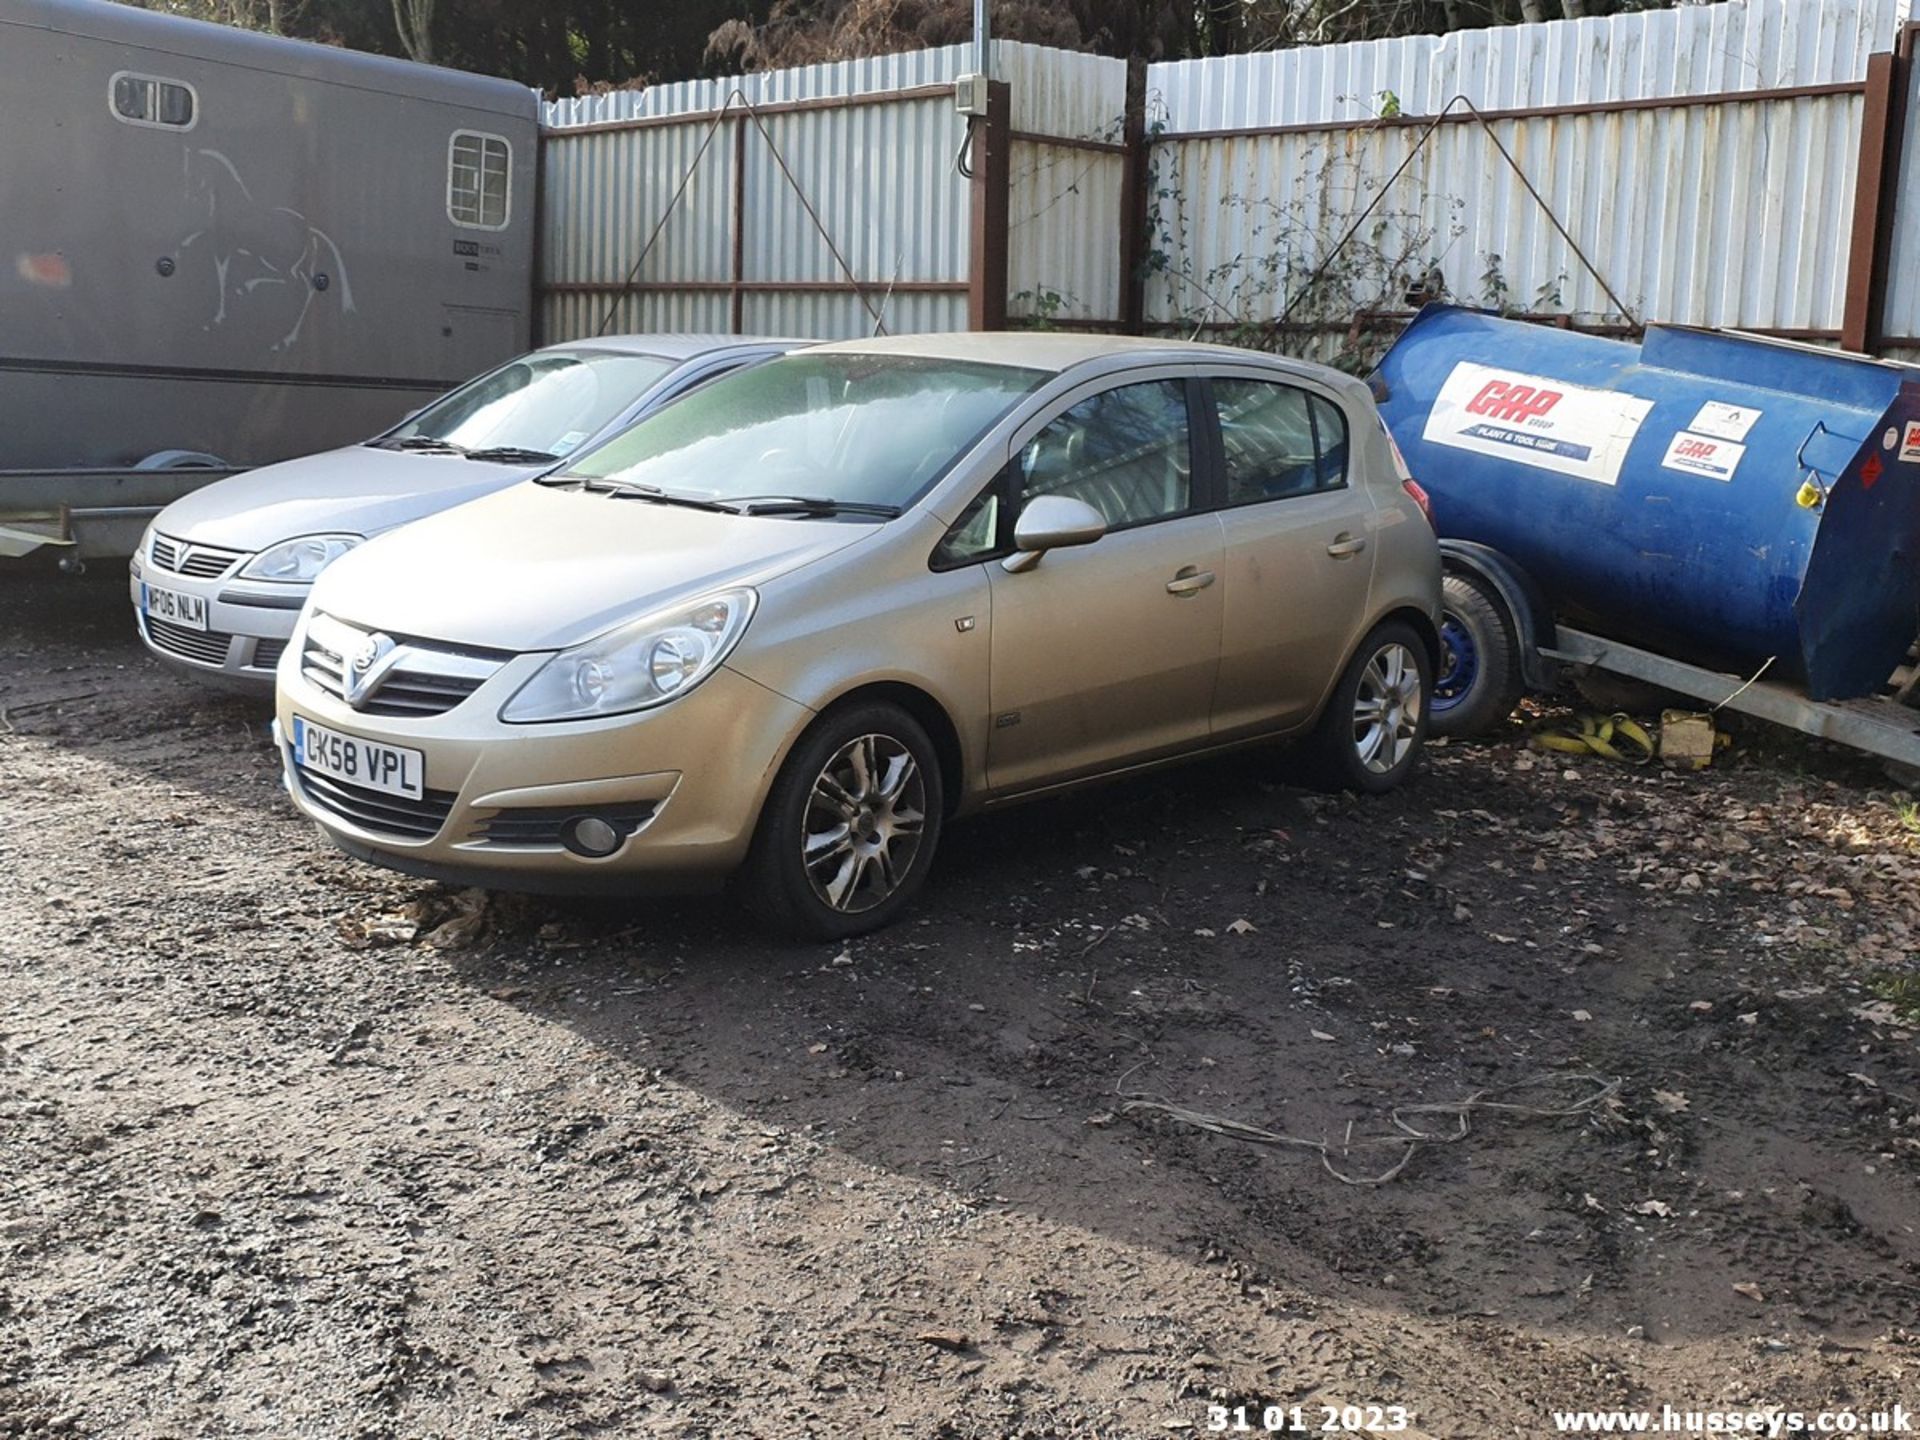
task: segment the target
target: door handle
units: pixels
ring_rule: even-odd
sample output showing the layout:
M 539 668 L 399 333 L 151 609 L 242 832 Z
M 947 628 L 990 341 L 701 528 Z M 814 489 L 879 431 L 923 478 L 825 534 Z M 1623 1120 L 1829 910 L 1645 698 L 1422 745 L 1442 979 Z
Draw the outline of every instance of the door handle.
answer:
M 1196 567 L 1189 566 L 1182 568 L 1166 586 L 1168 593 L 1178 596 L 1187 596 L 1195 594 L 1213 584 L 1215 579 L 1215 573 L 1198 571 Z
M 1337 558 L 1344 558 L 1359 554 L 1365 550 L 1367 543 L 1366 538 L 1356 537 L 1344 531 L 1326 546 L 1327 555 Z

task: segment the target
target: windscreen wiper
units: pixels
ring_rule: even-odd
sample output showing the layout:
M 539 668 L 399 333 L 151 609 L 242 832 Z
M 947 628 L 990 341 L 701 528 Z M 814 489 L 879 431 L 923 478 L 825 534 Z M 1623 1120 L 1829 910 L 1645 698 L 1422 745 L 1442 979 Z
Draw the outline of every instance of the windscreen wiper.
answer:
M 403 438 L 368 442 L 381 448 L 406 451 L 427 451 L 465 456 L 467 452 L 461 446 L 449 441 L 427 436 L 411 436 Z
M 532 448 L 509 446 L 495 446 L 467 451 L 466 458 L 486 462 L 538 464 L 554 462 L 561 457 L 551 452 Z
M 868 516 L 885 519 L 897 518 L 903 511 L 900 506 L 841 500 L 828 497 L 789 495 L 728 497 L 728 506 L 743 515 L 775 515 L 790 514 L 827 517 L 842 515 Z
M 573 476 L 585 491 L 661 504 L 673 505 L 720 513 L 736 513 L 732 506 L 707 497 L 665 490 L 658 487 L 635 482 L 624 482 Z M 562 477 L 547 477 L 538 483 L 547 483 Z

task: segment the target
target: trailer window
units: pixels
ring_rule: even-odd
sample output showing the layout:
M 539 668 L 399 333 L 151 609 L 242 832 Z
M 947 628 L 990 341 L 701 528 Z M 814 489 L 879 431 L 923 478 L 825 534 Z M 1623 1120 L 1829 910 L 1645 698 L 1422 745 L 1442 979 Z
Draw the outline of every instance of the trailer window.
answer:
M 458 226 L 498 230 L 508 224 L 511 168 L 511 147 L 504 137 L 476 132 L 461 131 L 454 134 L 450 142 L 447 204 L 449 217 Z
M 121 72 L 112 77 L 110 94 L 115 117 L 129 124 L 169 128 L 192 128 L 197 114 L 197 98 L 194 89 L 186 84 L 157 77 Z

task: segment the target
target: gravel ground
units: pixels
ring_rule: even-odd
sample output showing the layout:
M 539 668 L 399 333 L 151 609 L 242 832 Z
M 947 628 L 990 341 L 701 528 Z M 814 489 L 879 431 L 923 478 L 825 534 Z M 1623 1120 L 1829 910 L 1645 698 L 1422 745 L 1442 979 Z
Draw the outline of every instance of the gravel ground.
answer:
M 1206 764 L 956 828 L 917 920 L 846 948 L 771 944 L 720 902 L 597 904 L 469 895 L 365 868 L 332 851 L 284 802 L 260 704 L 209 694 L 143 656 L 113 566 L 79 581 L 17 567 L 0 582 L 0 1437 L 1141 1436 L 1205 1430 L 1211 1402 L 1406 1406 L 1416 1436 L 1551 1434 L 1550 1409 L 1580 1406 L 1920 1407 L 1919 1062 L 1920 826 L 1872 771 L 1776 741 L 1689 776 L 1533 756 L 1517 741 L 1436 749 L 1418 782 L 1382 802 L 1303 795 L 1262 758 Z M 1311 1140 L 1388 1135 L 1393 1106 L 1446 1102 L 1546 1073 L 1563 1077 L 1519 1098 L 1552 1109 L 1592 1074 L 1622 1081 L 1606 1104 L 1566 1117 L 1481 1112 L 1459 1143 L 1423 1146 L 1390 1184 L 1344 1185 L 1308 1150 L 1261 1148 L 1125 1102 L 1136 1093 Z M 1363 1145 L 1328 1161 L 1349 1176 L 1385 1168 L 1401 1151 Z

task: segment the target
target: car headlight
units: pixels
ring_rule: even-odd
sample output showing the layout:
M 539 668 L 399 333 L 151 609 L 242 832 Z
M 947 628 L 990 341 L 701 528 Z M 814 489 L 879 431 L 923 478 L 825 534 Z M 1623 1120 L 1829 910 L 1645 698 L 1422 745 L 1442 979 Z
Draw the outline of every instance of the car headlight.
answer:
M 661 704 L 693 689 L 717 668 L 741 637 L 758 601 L 754 590 L 742 588 L 709 595 L 692 604 L 655 612 L 551 657 L 502 708 L 501 721 L 519 723 L 591 718 L 637 711 Z
M 239 572 L 241 578 L 297 583 L 310 582 L 330 563 L 363 541 L 363 537 L 353 534 L 322 534 L 291 539 L 262 551 Z

